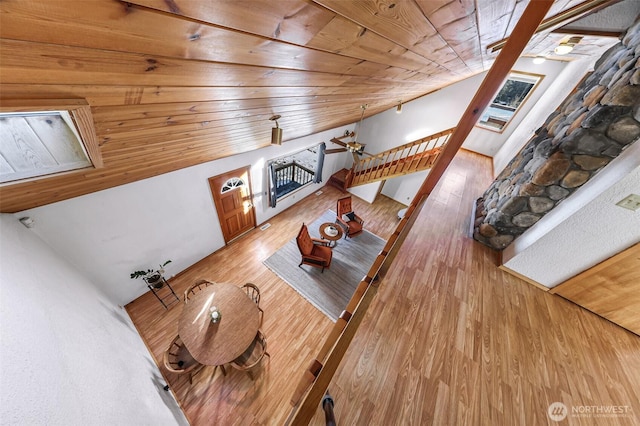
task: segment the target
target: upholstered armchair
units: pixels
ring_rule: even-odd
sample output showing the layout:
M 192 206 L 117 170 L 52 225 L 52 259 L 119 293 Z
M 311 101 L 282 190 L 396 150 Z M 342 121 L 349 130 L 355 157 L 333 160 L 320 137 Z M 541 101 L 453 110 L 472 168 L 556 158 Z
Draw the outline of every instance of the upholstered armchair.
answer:
M 338 200 L 336 209 L 337 213 L 336 222 L 342 226 L 344 230 L 345 238 L 352 237 L 361 233 L 363 229 L 364 220 L 353 212 L 351 195 Z
M 329 268 L 332 260 L 332 250 L 328 245 L 329 242 L 321 239 L 313 238 L 309 235 L 307 226 L 303 223 L 296 240 L 297 244 L 301 254 L 301 261 L 298 267 L 300 267 L 304 264 L 322 268 L 322 273 L 325 268 Z

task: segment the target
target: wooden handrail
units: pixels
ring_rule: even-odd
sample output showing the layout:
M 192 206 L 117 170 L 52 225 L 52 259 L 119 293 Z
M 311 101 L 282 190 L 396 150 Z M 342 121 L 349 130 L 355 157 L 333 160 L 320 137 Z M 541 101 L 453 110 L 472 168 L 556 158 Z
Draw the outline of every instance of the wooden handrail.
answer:
M 343 324 L 335 324 L 320 353 L 316 358 L 321 366 L 314 379 L 301 399 L 296 401 L 287 423 L 293 425 L 308 425 L 315 414 L 323 397 L 363 318 L 377 291 L 377 286 L 382 282 L 400 247 L 423 205 L 475 124 L 483 110 L 487 107 L 541 21 L 552 5 L 554 0 L 536 0 L 528 3 L 524 12 L 515 27 L 509 39 L 484 79 L 476 94 L 463 114 L 449 141 L 408 208 L 404 218 L 400 222 L 395 231 L 377 257 L 348 304 L 350 307 L 355 305 L 355 310 L 348 309 L 353 315 Z M 324 350 L 328 347 L 332 348 L 325 355 Z
M 454 129 L 451 128 L 405 144 L 390 149 L 374 155 L 366 153 L 367 157 L 354 162 L 347 176 L 346 187 L 360 185 L 401 175 L 412 173 L 430 168 L 434 163 L 447 142 Z
M 418 145 L 429 142 L 434 140 L 451 134 L 455 130 L 455 126 L 454 128 L 450 128 L 416 140 L 403 144 L 382 152 L 374 155 L 368 154 L 370 156 L 367 158 L 382 158 L 386 156 L 388 152 L 395 151 L 403 151 L 408 147 L 412 147 Z

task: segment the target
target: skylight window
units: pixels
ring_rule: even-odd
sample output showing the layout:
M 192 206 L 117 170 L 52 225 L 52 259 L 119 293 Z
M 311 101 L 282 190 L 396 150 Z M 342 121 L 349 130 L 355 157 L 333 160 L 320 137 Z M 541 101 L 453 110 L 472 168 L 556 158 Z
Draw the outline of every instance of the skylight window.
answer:
M 31 113 L 0 113 L 0 183 L 8 182 L 84 168 L 91 166 L 91 162 L 77 133 L 69 114 L 65 111 L 48 111 Z
M 27 179 L 57 174 L 92 167 L 102 167 L 102 161 L 94 129 L 89 106 L 82 100 L 46 100 L 44 101 L 32 101 L 33 105 L 23 106 L 10 101 L 3 101 L 0 113 L 0 184 L 13 183 Z
M 509 123 L 513 117 L 520 109 L 529 96 L 543 77 L 542 75 L 513 71 L 509 75 L 502 87 L 490 105 L 486 108 L 477 124 L 478 127 L 482 127 L 493 131 L 502 132 Z

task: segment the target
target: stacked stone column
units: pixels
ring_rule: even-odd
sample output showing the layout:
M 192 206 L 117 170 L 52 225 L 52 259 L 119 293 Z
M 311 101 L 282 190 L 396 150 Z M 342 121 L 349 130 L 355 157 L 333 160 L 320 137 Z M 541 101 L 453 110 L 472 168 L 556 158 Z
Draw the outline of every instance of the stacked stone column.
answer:
M 514 159 L 506 167 L 476 203 L 474 238 L 480 242 L 498 250 L 502 250 L 591 178 L 629 146 L 640 138 L 640 20 L 627 30 L 620 43 L 608 50 L 596 63 L 593 71 L 545 122 Z

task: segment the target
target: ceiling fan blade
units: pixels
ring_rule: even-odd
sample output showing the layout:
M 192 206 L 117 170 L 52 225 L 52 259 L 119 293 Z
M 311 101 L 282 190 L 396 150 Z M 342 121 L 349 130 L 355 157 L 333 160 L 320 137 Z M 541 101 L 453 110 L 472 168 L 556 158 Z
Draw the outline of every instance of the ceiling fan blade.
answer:
M 342 152 L 346 152 L 348 150 L 345 148 L 337 148 L 333 149 L 327 149 L 323 152 L 325 152 L 325 154 L 329 154 Z
M 346 143 L 337 138 L 332 138 L 330 141 L 336 144 L 340 145 L 344 147 L 346 147 Z
M 344 135 L 336 138 L 337 137 L 332 138 L 330 141 L 334 143 L 342 146 L 345 147 L 347 146 L 345 142 L 342 141 L 342 139 L 349 138 L 349 137 L 352 138 L 355 136 L 355 133 L 347 131 L 346 131 Z

